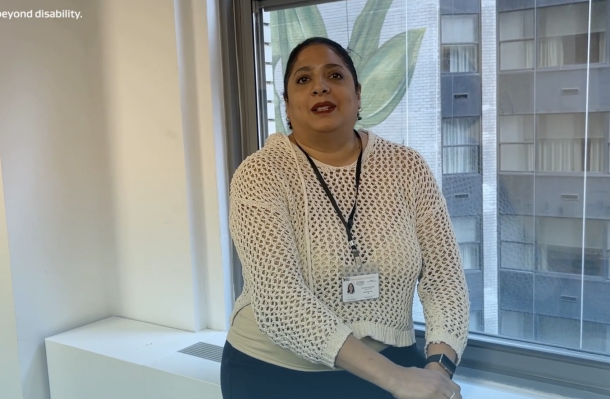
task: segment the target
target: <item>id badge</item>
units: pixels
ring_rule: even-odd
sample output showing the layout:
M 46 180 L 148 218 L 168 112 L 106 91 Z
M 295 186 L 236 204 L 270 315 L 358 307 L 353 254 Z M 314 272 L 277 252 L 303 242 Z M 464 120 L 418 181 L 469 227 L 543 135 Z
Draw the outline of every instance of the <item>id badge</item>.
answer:
M 370 264 L 368 265 L 362 265 L 360 270 L 353 268 L 344 270 L 344 273 L 342 279 L 342 297 L 344 303 L 352 302 L 364 300 L 377 299 L 379 296 L 379 275 L 378 268 L 375 266 Z

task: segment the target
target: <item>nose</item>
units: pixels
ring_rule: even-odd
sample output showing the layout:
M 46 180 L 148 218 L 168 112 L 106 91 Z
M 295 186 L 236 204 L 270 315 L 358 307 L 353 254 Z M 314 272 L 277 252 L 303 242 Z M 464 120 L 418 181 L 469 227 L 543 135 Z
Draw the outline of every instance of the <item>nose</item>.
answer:
M 314 83 L 312 86 L 312 95 L 315 95 L 326 94 L 330 92 L 330 88 L 329 87 L 326 83 L 324 78 L 322 76 L 318 76 L 318 77 L 314 79 Z

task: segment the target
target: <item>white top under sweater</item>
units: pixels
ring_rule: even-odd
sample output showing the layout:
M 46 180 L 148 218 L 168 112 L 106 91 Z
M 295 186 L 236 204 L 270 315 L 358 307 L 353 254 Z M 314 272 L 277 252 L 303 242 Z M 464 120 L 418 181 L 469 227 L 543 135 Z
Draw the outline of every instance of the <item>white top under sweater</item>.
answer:
M 380 297 L 376 300 L 342 303 L 341 280 L 344 264 L 354 262 L 347 243 L 346 231 L 315 175 L 304 154 L 281 133 L 272 134 L 263 147 L 240 165 L 231 182 L 230 205 L 230 231 L 243 266 L 244 288 L 235 305 L 231 319 L 244 307 L 251 303 L 260 330 L 276 344 L 309 361 L 335 368 L 335 359 L 344 342 L 352 332 L 358 339 L 367 336 L 389 345 L 401 347 L 415 343 L 412 315 L 413 298 L 416 287 L 423 306 L 426 325 L 426 350 L 430 343 L 447 343 L 458 355 L 458 363 L 466 344 L 469 325 L 469 297 L 459 251 L 445 202 L 432 173 L 422 156 L 413 149 L 390 142 L 370 132 L 360 131 L 369 134 L 369 141 L 363 152 L 361 181 L 353 234 L 365 262 L 372 262 L 379 266 Z M 355 196 L 355 163 L 344 167 L 334 167 L 315 161 L 345 217 L 350 213 Z

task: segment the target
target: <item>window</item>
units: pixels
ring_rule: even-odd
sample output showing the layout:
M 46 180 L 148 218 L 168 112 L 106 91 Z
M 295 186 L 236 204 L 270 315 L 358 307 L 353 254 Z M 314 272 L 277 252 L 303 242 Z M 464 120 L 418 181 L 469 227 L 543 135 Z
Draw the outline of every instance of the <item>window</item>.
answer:
M 538 170 L 542 172 L 583 172 L 585 169 L 590 172 L 602 172 L 604 168 L 604 156 L 608 125 L 607 113 L 589 113 L 588 128 L 588 133 L 585 138 L 585 113 L 574 114 L 564 113 L 561 114 L 546 114 L 538 115 Z M 587 163 L 585 167 L 585 158 Z
M 508 70 L 529 69 L 533 68 L 534 64 L 534 10 L 527 10 L 523 11 L 508 12 L 499 14 L 500 70 L 504 71 Z
M 500 170 L 506 172 L 533 172 L 536 157 L 537 170 L 541 172 L 584 172 L 586 160 L 586 171 L 600 173 L 604 171 L 606 163 L 605 156 L 608 134 L 608 113 L 590 112 L 587 121 L 585 113 L 567 113 L 528 115 L 504 115 L 499 117 L 500 149 Z M 537 137 L 537 147 L 535 155 L 534 148 L 534 137 Z M 588 122 L 588 134 L 583 133 Z
M 501 316 L 502 322 L 501 334 L 506 336 L 530 340 L 537 340 L 549 343 L 547 344 L 571 348 L 580 348 L 580 325 L 579 321 L 566 318 L 539 314 L 534 317 L 533 313 L 510 311 L 503 311 Z M 583 322 L 583 349 L 587 350 L 603 352 L 608 351 L 610 344 L 610 330 L 606 325 L 594 322 Z
M 606 256 L 608 249 L 604 244 L 605 232 L 607 228 L 607 222 L 599 220 L 588 219 L 585 224 L 585 247 L 583 252 L 582 241 L 583 219 L 570 218 L 538 217 L 537 220 L 539 260 L 538 265 L 540 270 L 545 271 L 580 275 L 584 266 L 584 274 L 588 276 L 606 277 Z
M 588 43 L 589 2 L 582 2 L 569 5 L 541 8 L 538 12 L 538 34 L 539 38 L 538 51 L 538 67 L 559 67 L 569 65 L 587 64 L 587 54 L 590 43 L 590 62 L 595 63 L 606 62 L 606 41 L 607 1 L 600 2 L 592 2 L 592 14 L 590 39 Z
M 515 311 L 501 310 L 500 317 L 501 323 L 500 334 L 508 337 L 512 337 L 527 340 L 534 340 L 533 316 L 531 313 L 519 312 Z
M 479 30 L 478 15 L 442 15 L 442 22 L 441 30 L 442 40 L 442 72 L 447 73 L 474 72 L 478 72 L 478 37 Z
M 456 217 L 452 218 L 452 222 L 457 240 L 460 248 L 462 263 L 464 269 L 480 269 L 480 229 L 477 217 Z
M 610 222 L 608 222 L 606 227 L 605 234 L 605 254 L 604 256 L 605 260 L 606 276 L 609 280 L 610 278 Z
M 537 315 L 538 339 L 542 340 L 551 344 L 572 348 L 580 348 L 580 325 L 579 321 L 560 317 Z M 610 344 L 610 330 L 606 325 L 593 322 L 583 322 L 583 349 L 603 352 L 608 351 Z
M 549 7 L 539 7 L 536 13 L 534 9 L 499 13 L 500 70 L 504 71 L 524 69 L 533 69 L 535 62 L 534 58 L 535 32 L 537 30 L 537 66 L 542 68 L 549 67 L 561 67 L 571 65 L 582 65 L 587 63 L 587 55 L 590 44 L 590 63 L 605 63 L 607 47 L 606 41 L 607 1 L 596 1 L 592 3 L 592 16 L 590 38 L 590 43 L 588 38 L 589 34 L 588 30 L 589 2 L 576 2 L 572 4 Z M 534 22 L 536 14 L 538 23 L 534 30 Z
M 501 268 L 534 271 L 534 222 L 532 216 L 504 215 L 500 215 L 500 234 Z
M 480 131 L 480 120 L 477 116 L 476 118 L 451 118 L 443 119 L 442 124 L 443 150 L 443 173 L 448 174 L 471 173 L 479 173 L 480 167 L 479 161 Z
M 498 125 L 500 140 L 500 171 L 523 172 L 532 172 L 534 169 L 534 142 L 535 130 L 534 115 L 503 115 L 498 118 Z
M 558 352 L 567 347 L 562 367 L 547 367 L 549 380 L 574 379 L 574 386 L 598 383 L 582 369 L 575 358 L 585 354 L 610 355 L 610 315 L 604 307 L 610 287 L 610 92 L 604 89 L 610 75 L 610 65 L 607 61 L 607 1 L 561 1 L 562 5 L 517 9 L 536 2 L 489 1 L 478 14 L 452 14 L 436 3 L 407 0 L 384 2 L 376 0 L 346 0 L 303 6 L 291 0 L 275 1 L 266 9 L 264 0 L 255 3 L 256 22 L 269 21 L 270 51 L 257 51 L 258 94 L 266 95 L 265 101 L 258 101 L 258 115 L 262 138 L 272 131 L 271 118 L 277 131 L 289 133 L 283 126 L 285 115 L 281 95 L 284 63 L 291 48 L 306 36 L 317 35 L 328 37 L 351 49 L 363 88 L 363 120 L 357 123 L 384 138 L 417 149 L 429 164 L 447 196 L 447 203 L 469 281 L 484 281 L 482 292 L 472 296 L 471 330 L 501 338 L 502 351 L 511 351 L 517 340 Z M 481 109 L 454 109 L 455 102 L 444 104 L 441 94 L 445 81 L 455 85 L 472 84 L 480 72 L 480 87 L 459 89 L 476 99 Z M 590 76 L 587 75 L 586 48 L 591 48 Z M 562 94 L 562 89 L 579 86 L 581 92 Z M 423 312 L 415 308 L 414 320 L 423 323 Z M 589 5 L 593 18 L 588 31 Z M 518 367 L 530 368 L 527 360 Z

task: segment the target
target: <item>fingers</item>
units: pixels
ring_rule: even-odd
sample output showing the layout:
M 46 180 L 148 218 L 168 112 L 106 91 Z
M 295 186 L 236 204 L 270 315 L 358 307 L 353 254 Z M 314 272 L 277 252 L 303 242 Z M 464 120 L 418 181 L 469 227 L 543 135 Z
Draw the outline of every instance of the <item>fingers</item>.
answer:
M 461 388 L 458 384 L 451 380 L 449 380 L 450 384 L 449 383 L 450 387 L 451 390 L 456 392 L 457 393 L 461 392 Z
M 449 390 L 446 394 L 447 399 L 462 399 L 461 390 L 460 386 L 455 383 L 452 380 L 450 386 L 451 386 L 450 391 Z
M 462 399 L 461 392 L 461 387 L 456 383 L 449 378 L 446 373 L 436 370 L 427 369 L 426 371 L 432 371 L 436 377 L 435 380 L 436 380 L 434 385 L 437 385 L 432 389 L 436 391 L 436 395 L 438 395 L 444 399 Z

